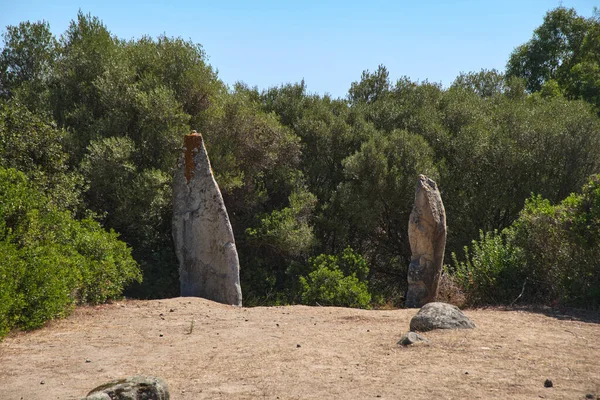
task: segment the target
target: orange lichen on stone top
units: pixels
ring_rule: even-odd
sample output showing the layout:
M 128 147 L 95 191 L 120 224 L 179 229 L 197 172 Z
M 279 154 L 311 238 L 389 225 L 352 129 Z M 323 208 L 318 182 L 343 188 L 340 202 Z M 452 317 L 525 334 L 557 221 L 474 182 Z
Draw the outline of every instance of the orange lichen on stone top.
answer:
M 194 158 L 197 153 L 202 145 L 203 139 L 201 135 L 195 131 L 191 131 L 193 133 L 185 135 L 184 140 L 185 154 L 184 152 L 185 170 L 185 176 L 188 184 L 193 174 L 193 171 L 195 167 Z

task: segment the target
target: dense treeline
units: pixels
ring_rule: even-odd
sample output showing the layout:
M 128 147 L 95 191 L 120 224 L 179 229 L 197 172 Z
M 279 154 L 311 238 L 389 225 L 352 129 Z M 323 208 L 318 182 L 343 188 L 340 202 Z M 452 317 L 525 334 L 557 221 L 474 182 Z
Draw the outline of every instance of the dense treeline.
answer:
M 448 216 L 447 260 L 456 252 L 456 262 L 447 268 L 447 279 L 470 296 L 471 303 L 506 302 L 512 291 L 504 296 L 483 296 L 473 288 L 473 269 L 485 269 L 461 249 L 485 233 L 473 246 L 481 253 L 508 227 L 511 248 L 529 249 L 510 288 L 529 278 L 541 285 L 557 285 L 553 275 L 538 273 L 546 267 L 536 257 L 545 252 L 544 229 L 535 216 L 588 184 L 590 176 L 600 172 L 600 33 L 600 17 L 583 18 L 570 9 L 558 8 L 549 12 L 531 40 L 510 54 L 506 75 L 494 70 L 461 74 L 449 88 L 430 82 L 413 82 L 405 77 L 393 83 L 384 65 L 353 82 L 345 100 L 307 93 L 304 82 L 261 90 L 239 83 L 228 89 L 208 63 L 201 46 L 178 38 L 163 37 L 123 40 L 113 36 L 98 18 L 80 13 L 60 39 L 53 36 L 46 22 L 26 22 L 6 28 L 0 62 L 0 165 L 7 176 L 15 175 L 52 207 L 85 225 L 98 222 L 107 230 L 114 230 L 128 246 L 143 275 L 143 282 L 127 286 L 126 293 L 145 299 L 178 295 L 177 266 L 171 236 L 171 176 L 184 134 L 194 129 L 202 133 L 233 224 L 240 260 L 245 305 L 303 302 L 360 306 L 384 302 L 402 305 L 410 253 L 407 230 L 417 174 L 424 173 L 438 181 Z M 562 301 L 580 305 L 599 304 L 597 287 L 580 286 L 585 295 L 575 296 L 573 290 L 524 291 L 523 301 Z M 598 283 L 599 266 L 582 255 L 575 266 L 568 258 L 553 266 L 566 281 L 586 276 Z M 3 238 L 13 235 L 19 222 L 4 215 Z M 598 224 L 598 200 L 591 201 L 593 211 L 588 212 L 590 224 Z M 527 230 L 525 220 L 532 221 L 539 242 L 534 246 Z M 580 239 L 566 233 L 555 238 L 565 246 Z M 598 239 L 592 235 L 590 254 L 597 254 Z M 123 270 L 124 283 L 137 277 Z M 531 194 L 547 200 L 530 200 L 521 212 Z

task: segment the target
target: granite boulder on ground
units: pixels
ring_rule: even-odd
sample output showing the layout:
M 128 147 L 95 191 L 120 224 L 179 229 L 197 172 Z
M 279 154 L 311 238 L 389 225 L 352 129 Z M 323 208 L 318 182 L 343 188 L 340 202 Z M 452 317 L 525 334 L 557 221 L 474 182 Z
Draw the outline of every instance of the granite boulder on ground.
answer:
M 423 332 L 438 329 L 470 329 L 475 328 L 475 324 L 466 316 L 462 312 L 458 307 L 450 304 L 439 302 L 433 302 L 425 305 L 419 311 L 411 320 L 410 325 L 410 330 Z

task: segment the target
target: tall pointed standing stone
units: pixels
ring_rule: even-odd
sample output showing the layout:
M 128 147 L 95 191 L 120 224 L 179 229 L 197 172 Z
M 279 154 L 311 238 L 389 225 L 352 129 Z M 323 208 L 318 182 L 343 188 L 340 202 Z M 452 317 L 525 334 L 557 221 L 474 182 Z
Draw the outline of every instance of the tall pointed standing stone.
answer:
M 239 275 L 239 262 L 232 229 L 220 190 L 214 178 L 202 136 L 194 131 L 184 138 L 184 153 L 175 171 L 173 185 L 173 220 L 172 225 L 175 248 L 179 264 L 181 295 L 200 297 L 231 305 L 242 306 L 242 298 Z
M 406 300 L 406 306 L 412 308 L 420 307 L 436 299 L 443 262 L 446 240 L 446 215 L 439 191 L 435 182 L 423 175 L 419 175 L 417 182 L 415 196 L 415 203 L 410 216 L 408 231 L 412 255 L 408 271 L 408 288 Z

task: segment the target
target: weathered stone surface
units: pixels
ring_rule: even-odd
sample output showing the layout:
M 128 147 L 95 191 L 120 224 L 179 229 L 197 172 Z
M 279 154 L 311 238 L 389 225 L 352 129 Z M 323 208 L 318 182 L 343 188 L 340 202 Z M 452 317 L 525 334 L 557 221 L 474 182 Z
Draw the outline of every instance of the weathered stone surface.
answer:
M 109 382 L 94 389 L 82 400 L 169 400 L 170 398 L 168 387 L 165 381 L 159 378 L 143 376 L 134 376 L 128 378 Z
M 423 175 L 419 175 L 417 182 L 415 196 L 415 203 L 410 216 L 408 231 L 412 255 L 408 270 L 408 289 L 406 299 L 406 306 L 410 308 L 418 308 L 436 299 L 443 261 L 446 239 L 446 215 L 439 191 L 435 182 Z
M 410 331 L 406 333 L 405 333 L 397 343 L 399 345 L 406 346 L 415 344 L 419 343 L 428 344 L 431 342 L 423 336 L 411 331 Z
M 470 329 L 475 328 L 475 324 L 466 316 L 462 312 L 458 307 L 450 304 L 439 302 L 433 302 L 427 304 L 421 308 L 417 314 L 411 319 L 410 326 L 411 331 L 417 331 L 421 332 L 430 331 L 436 329 Z
M 185 137 L 184 153 L 175 172 L 173 184 L 173 236 L 179 264 L 181 295 L 200 297 L 231 305 L 242 306 L 242 296 L 239 275 L 239 261 L 232 229 L 220 190 L 214 178 L 205 146 L 201 135 L 194 132 Z

